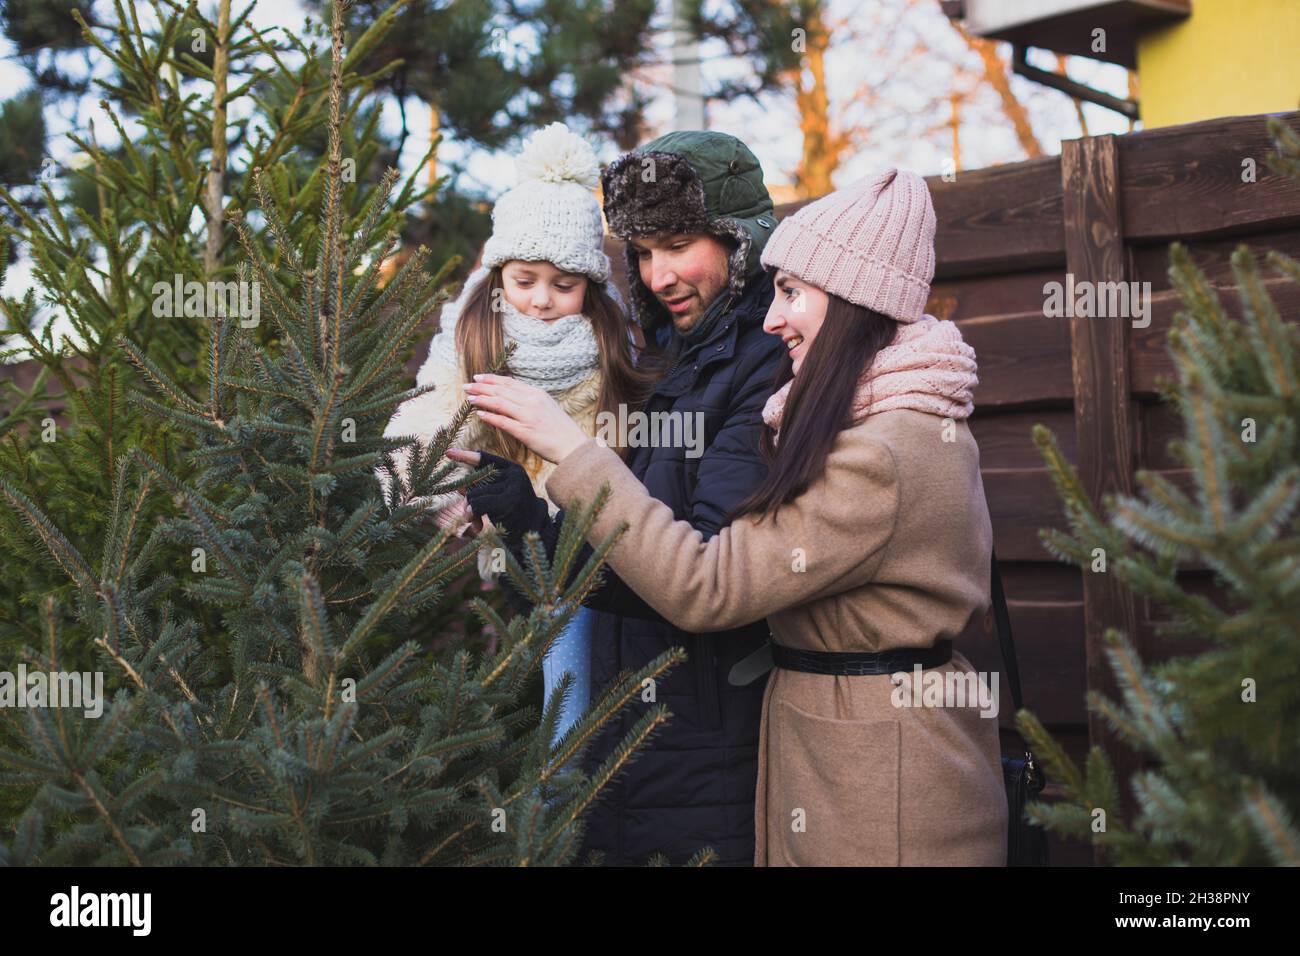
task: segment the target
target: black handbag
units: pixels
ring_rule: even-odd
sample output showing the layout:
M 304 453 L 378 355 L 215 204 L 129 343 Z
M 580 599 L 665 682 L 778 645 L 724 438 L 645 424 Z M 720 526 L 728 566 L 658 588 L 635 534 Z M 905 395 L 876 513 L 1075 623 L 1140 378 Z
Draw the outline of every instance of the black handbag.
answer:
M 1009 811 L 1007 866 L 1049 866 L 1046 832 L 1025 820 L 1025 809 L 1028 803 L 1038 798 L 1046 784 L 1045 775 L 1026 744 L 1022 757 L 1001 757 Z M 1004 666 L 1016 711 L 1023 707 L 1017 662 L 1006 601 L 995 553 L 991 556 L 991 584 L 992 604 Z

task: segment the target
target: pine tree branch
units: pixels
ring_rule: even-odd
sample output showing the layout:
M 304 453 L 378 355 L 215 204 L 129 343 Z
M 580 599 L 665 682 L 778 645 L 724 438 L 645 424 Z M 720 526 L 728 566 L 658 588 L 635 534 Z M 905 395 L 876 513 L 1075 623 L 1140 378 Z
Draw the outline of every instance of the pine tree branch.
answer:
M 6 479 L 0 475 L 0 493 L 8 503 L 11 509 L 26 521 L 29 528 L 71 580 L 81 588 L 95 591 L 97 584 L 94 573 L 86 561 L 67 539 L 29 499 Z

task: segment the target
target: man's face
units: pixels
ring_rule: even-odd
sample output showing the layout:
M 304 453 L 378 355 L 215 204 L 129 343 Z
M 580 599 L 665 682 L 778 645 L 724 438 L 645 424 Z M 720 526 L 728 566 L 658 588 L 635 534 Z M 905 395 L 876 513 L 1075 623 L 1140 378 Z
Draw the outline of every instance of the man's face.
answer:
M 668 234 L 634 237 L 630 242 L 638 261 L 640 278 L 670 313 L 675 327 L 680 333 L 691 329 L 712 303 L 727 287 L 729 248 L 722 240 L 712 235 L 696 233 Z

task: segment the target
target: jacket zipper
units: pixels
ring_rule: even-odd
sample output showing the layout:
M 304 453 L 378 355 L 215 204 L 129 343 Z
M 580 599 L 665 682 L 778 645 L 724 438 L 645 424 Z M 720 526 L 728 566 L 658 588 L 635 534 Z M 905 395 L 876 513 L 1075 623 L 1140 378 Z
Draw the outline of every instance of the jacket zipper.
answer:
M 666 382 L 673 374 L 682 363 L 687 354 L 691 351 L 692 347 L 688 347 L 684 353 L 679 355 L 671 368 L 661 377 L 660 382 Z M 729 295 L 728 300 L 724 307 L 724 314 L 732 308 L 736 297 L 734 293 Z M 724 333 L 729 327 L 730 321 L 721 329 Z M 732 319 L 736 320 L 737 316 Z
M 721 727 L 721 712 L 717 684 L 716 654 L 712 635 L 698 635 L 693 635 L 691 658 L 695 666 L 696 694 L 702 727 L 716 729 Z M 689 349 L 679 356 L 667 373 L 661 377 L 661 381 L 668 381 L 690 352 Z M 725 308 L 731 308 L 730 300 Z

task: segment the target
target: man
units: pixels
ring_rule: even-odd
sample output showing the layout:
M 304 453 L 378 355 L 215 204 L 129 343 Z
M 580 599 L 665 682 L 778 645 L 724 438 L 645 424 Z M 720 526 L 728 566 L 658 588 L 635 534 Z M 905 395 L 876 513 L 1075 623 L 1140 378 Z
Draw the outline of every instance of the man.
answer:
M 758 450 L 763 405 L 773 390 L 783 346 L 761 328 L 774 291 L 758 260 L 776 221 L 757 159 L 739 139 L 719 132 L 672 132 L 618 159 L 603 173 L 604 210 L 610 233 L 625 241 L 633 318 L 669 357 L 669 366 L 643 408 L 649 417 L 666 412 L 680 422 L 703 420 L 705 448 L 629 446 L 625 462 L 651 493 L 709 538 L 727 523 L 728 512 L 756 487 L 766 471 Z M 607 582 L 586 604 L 594 609 L 590 686 L 598 694 L 621 672 L 639 668 L 674 645 L 685 646 L 690 659 L 657 683 L 655 700 L 674 715 L 605 788 L 584 819 L 586 829 L 579 862 L 595 849 L 609 865 L 643 865 L 657 851 L 680 864 L 706 845 L 714 848 L 720 865 L 753 865 L 755 787 L 767 628 L 764 620 L 736 630 L 698 635 L 683 632 L 665 621 L 606 569 Z M 538 530 L 552 551 L 562 513 L 551 520 L 519 469 L 504 468 L 491 482 L 468 489 L 470 508 L 506 526 L 514 543 L 525 530 Z M 584 771 L 594 772 L 651 705 L 638 697 L 593 739 L 584 757 Z M 506 462 L 483 456 L 500 468 Z

